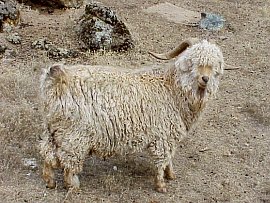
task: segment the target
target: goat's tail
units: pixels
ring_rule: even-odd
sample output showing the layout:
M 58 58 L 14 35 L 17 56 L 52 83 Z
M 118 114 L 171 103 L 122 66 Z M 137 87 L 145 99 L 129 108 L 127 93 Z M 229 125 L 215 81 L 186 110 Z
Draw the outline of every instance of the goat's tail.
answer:
M 56 97 L 56 96 L 65 92 L 68 82 L 68 75 L 67 71 L 62 64 L 55 64 L 46 69 L 43 69 L 43 72 L 40 79 L 40 94 L 41 98 L 47 100 L 48 98 L 46 97 L 51 96 Z M 50 92 L 53 90 L 54 93 Z
M 61 83 L 65 83 L 67 80 L 67 75 L 64 69 L 62 64 L 55 64 L 50 67 L 49 68 L 46 75 L 47 79 L 50 79 L 57 83 L 59 82 Z

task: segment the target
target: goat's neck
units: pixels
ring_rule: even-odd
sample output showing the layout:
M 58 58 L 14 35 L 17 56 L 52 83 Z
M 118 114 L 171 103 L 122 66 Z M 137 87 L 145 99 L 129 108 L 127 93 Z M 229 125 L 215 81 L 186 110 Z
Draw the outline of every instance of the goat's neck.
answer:
M 195 124 L 204 108 L 205 108 L 207 99 L 205 93 L 202 92 L 200 92 L 204 90 L 200 90 L 199 88 L 195 94 L 197 95 L 194 95 L 194 92 L 188 91 L 190 92 L 181 91 L 181 89 L 179 93 L 180 97 L 177 99 L 180 100 L 178 105 L 179 111 L 184 122 L 187 130 L 189 131 L 192 127 L 194 123 Z
M 176 107 L 178 110 L 185 125 L 187 131 L 188 131 L 192 128 L 193 124 L 195 124 L 206 105 L 206 101 L 208 100 L 208 93 L 204 90 L 199 88 L 195 90 L 192 90 L 186 91 L 180 86 L 176 83 L 175 78 L 175 74 L 176 74 L 174 69 L 171 69 L 166 72 L 166 80 L 170 87 L 171 87 L 172 95 L 174 98 Z

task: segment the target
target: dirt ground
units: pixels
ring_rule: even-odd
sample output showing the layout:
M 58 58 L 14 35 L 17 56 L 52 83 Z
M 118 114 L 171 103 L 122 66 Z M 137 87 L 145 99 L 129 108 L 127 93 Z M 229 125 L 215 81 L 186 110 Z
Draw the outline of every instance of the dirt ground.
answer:
M 241 203 L 270 203 L 270 69 L 269 65 L 270 53 L 270 1 L 248 0 L 166 0 L 174 5 L 199 12 L 212 12 L 222 14 L 228 22 L 225 29 L 213 33 L 194 27 L 171 22 L 156 14 L 143 12 L 144 9 L 166 1 L 160 0 L 120 0 L 116 1 L 102 0 L 100 1 L 115 10 L 130 30 L 135 42 L 135 49 L 125 53 L 80 53 L 78 58 L 62 60 L 68 64 L 91 64 L 110 65 L 134 68 L 151 64 L 166 65 L 165 62 L 157 60 L 148 55 L 148 51 L 162 52 L 172 48 L 181 41 L 190 36 L 215 40 L 223 51 L 226 63 L 239 68 L 235 70 L 226 70 L 222 79 L 218 96 L 209 105 L 194 131 L 179 146 L 174 162 L 177 179 L 168 183 L 168 193 L 162 195 L 153 190 L 153 169 L 143 157 L 134 156 L 127 158 L 117 157 L 105 160 L 93 157 L 88 158 L 84 170 L 80 175 L 81 185 L 81 193 L 69 194 L 63 187 L 62 178 L 59 171 L 57 188 L 53 190 L 47 189 L 41 178 L 41 159 L 37 150 L 37 139 L 42 131 L 42 116 L 38 96 L 39 78 L 41 69 L 57 61 L 48 58 L 43 50 L 31 49 L 32 41 L 45 37 L 60 47 L 79 49 L 74 28 L 77 19 L 83 13 L 83 9 L 56 10 L 50 14 L 46 11 L 21 4 L 22 24 L 14 30 L 22 37 L 22 43 L 16 46 L 3 40 L 6 34 L 0 33 L 1 41 L 5 41 L 10 50 L 1 58 L 0 76 L 0 202 L 101 202 L 168 203 L 172 202 L 187 203 L 210 203 L 214 202 Z M 32 168 L 24 164 L 24 159 L 33 159 L 37 161 L 37 166 Z

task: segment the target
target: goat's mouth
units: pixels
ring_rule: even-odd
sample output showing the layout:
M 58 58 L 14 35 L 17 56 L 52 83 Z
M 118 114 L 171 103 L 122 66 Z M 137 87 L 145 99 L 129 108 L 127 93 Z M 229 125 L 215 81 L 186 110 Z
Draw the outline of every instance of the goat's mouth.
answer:
M 198 84 L 199 88 L 204 89 L 206 88 L 207 84 L 203 82 L 200 82 L 199 80 Z
M 199 84 L 198 90 L 198 94 L 200 98 L 203 98 L 205 96 L 206 92 L 206 86 L 205 84 L 202 88 Z

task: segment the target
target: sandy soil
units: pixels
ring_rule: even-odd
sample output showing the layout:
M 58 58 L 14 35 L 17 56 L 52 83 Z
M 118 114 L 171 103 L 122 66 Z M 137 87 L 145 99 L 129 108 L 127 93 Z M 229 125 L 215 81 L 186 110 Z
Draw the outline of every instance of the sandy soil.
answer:
M 165 65 L 163 61 L 158 61 L 147 54 L 149 50 L 160 52 L 170 49 L 188 36 L 212 39 L 222 48 L 227 63 L 240 69 L 226 71 L 221 83 L 219 94 L 210 104 L 194 131 L 180 145 L 174 161 L 177 179 L 168 183 L 168 193 L 160 194 L 153 190 L 153 169 L 143 157 L 117 158 L 103 160 L 90 156 L 81 175 L 81 192 L 77 194 L 70 194 L 63 188 L 62 179 L 58 176 L 58 187 L 54 190 L 47 189 L 40 176 L 41 170 L 41 159 L 37 151 L 37 138 L 42 132 L 42 114 L 39 107 L 38 92 L 40 70 L 55 61 L 46 57 L 46 51 L 31 49 L 32 41 L 45 37 L 60 47 L 78 49 L 74 25 L 84 9 L 56 10 L 50 15 L 44 9 L 38 10 L 25 5 L 21 5 L 22 15 L 21 25 L 15 30 L 22 38 L 22 43 L 16 46 L 4 40 L 6 33 L 0 33 L 1 43 L 5 43 L 11 50 L 1 58 L 0 77 L 0 183 L 0 202 L 115 202 L 154 203 L 172 202 L 195 203 L 221 202 L 234 203 L 270 203 L 270 80 L 269 53 L 270 35 L 270 1 L 248 0 L 213 0 L 209 1 L 199 0 L 166 0 L 174 5 L 199 12 L 212 12 L 221 14 L 226 18 L 228 26 L 220 32 L 211 33 L 195 27 L 173 23 L 158 15 L 143 12 L 143 9 L 166 1 L 160 0 L 122 0 L 117 1 L 101 0 L 104 4 L 112 7 L 127 25 L 133 36 L 136 48 L 128 53 L 80 53 L 79 58 L 62 60 L 69 65 L 78 63 L 89 64 L 111 65 L 135 68 L 139 66 L 152 64 Z M 24 165 L 24 159 L 34 158 L 37 162 L 37 166 L 32 168 Z

